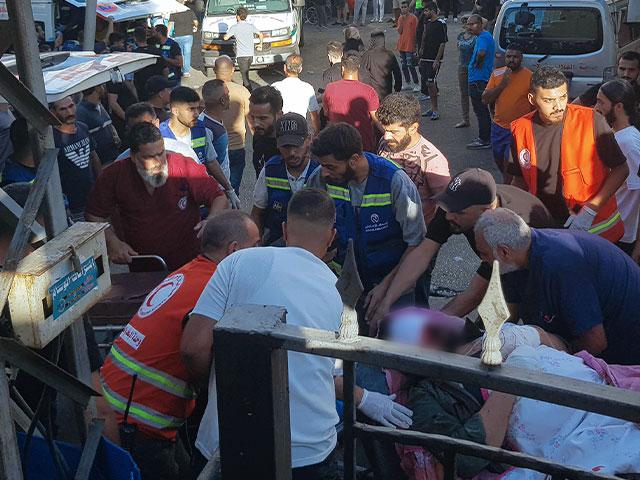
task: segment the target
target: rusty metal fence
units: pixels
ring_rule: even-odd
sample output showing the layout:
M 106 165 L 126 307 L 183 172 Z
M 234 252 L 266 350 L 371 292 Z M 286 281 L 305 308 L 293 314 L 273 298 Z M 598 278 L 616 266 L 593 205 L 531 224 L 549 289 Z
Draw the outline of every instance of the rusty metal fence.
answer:
M 216 375 L 219 416 L 221 478 L 237 479 L 252 478 L 286 480 L 291 479 L 291 456 L 287 364 L 287 351 L 344 359 L 344 479 L 355 480 L 355 443 L 357 438 L 375 437 L 410 445 L 417 445 L 445 452 L 444 470 L 446 480 L 454 479 L 456 455 L 463 454 L 541 472 L 553 479 L 610 479 L 623 477 L 607 476 L 519 453 L 444 436 L 373 426 L 356 421 L 353 389 L 355 382 L 355 363 L 359 362 L 398 370 L 433 380 L 454 381 L 636 422 L 640 421 L 640 395 L 635 392 L 507 366 L 489 368 L 480 364 L 480 359 L 399 345 L 373 338 L 359 337 L 349 342 L 340 341 L 335 333 L 286 324 L 286 312 L 281 307 L 249 305 L 232 307 L 214 329 L 214 366 Z

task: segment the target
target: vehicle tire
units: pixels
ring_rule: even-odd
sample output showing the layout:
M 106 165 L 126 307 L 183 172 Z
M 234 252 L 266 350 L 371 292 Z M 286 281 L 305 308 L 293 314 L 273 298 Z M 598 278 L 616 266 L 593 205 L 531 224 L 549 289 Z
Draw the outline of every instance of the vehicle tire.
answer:
M 307 8 L 305 12 L 306 22 L 312 25 L 317 25 L 318 21 L 317 10 L 316 12 L 316 7 L 312 6 L 312 7 Z
M 215 75 L 213 67 L 205 67 L 205 73 L 206 77 L 213 78 L 215 77 Z

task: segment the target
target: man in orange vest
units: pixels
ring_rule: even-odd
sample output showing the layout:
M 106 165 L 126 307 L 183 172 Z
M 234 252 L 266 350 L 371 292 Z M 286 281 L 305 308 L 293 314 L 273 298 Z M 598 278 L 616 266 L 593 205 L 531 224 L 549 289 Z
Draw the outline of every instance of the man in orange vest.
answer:
M 201 255 L 167 277 L 147 296 L 136 314 L 115 341 L 100 372 L 103 397 L 98 406 L 101 414 L 106 417 L 105 434 L 111 439 L 128 447 L 141 472 L 143 479 L 164 480 L 190 478 L 190 460 L 178 436 L 178 430 L 194 410 L 195 402 L 190 375 L 181 358 L 180 345 L 184 319 L 194 307 L 202 291 L 215 271 L 219 262 L 235 251 L 256 246 L 260 239 L 258 229 L 248 215 L 237 210 L 223 212 L 209 219 L 202 231 L 201 244 Z M 133 390 L 126 426 L 132 423 L 134 431 L 132 443 L 121 436 L 125 414 L 132 385 Z
M 540 67 L 532 76 L 529 100 L 536 110 L 512 122 L 511 127 L 513 138 L 511 161 L 507 171 L 515 177 L 512 183 L 539 197 L 559 224 L 572 229 L 588 231 L 616 243 L 622 236 L 624 228 L 616 202 L 615 193 L 629 175 L 626 160 L 615 139 L 614 134 L 604 117 L 590 108 L 568 104 L 568 82 L 563 72 L 554 67 Z

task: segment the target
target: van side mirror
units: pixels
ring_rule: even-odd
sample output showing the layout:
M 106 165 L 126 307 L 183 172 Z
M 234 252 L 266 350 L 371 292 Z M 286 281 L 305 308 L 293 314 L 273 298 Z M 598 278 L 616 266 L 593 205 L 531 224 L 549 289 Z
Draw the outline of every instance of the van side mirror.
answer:
M 534 23 L 535 19 L 535 15 L 527 10 L 521 10 L 516 13 L 514 20 L 515 20 L 515 24 L 519 26 L 526 27 Z

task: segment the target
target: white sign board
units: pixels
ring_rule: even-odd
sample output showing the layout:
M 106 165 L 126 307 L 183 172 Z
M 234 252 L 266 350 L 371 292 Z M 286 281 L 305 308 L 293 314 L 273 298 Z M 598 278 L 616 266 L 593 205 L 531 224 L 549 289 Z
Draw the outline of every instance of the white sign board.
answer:
M 187 11 L 188 7 L 175 0 L 156 0 L 134 1 L 126 1 L 112 2 L 98 0 L 96 14 L 105 19 L 111 18 L 116 22 L 120 22 L 143 18 Z M 85 7 L 85 0 L 65 0 L 69 3 L 77 7 Z
M 85 90 L 94 86 L 103 84 L 113 80 L 118 77 L 132 73 L 156 62 L 157 57 L 149 54 L 128 52 L 105 54 L 98 55 L 92 52 L 60 52 L 53 54 L 44 54 L 40 57 L 70 54 L 63 62 L 44 68 L 43 73 L 47 101 L 52 102 Z M 15 56 L 5 56 L 0 60 L 9 68 L 15 67 Z

